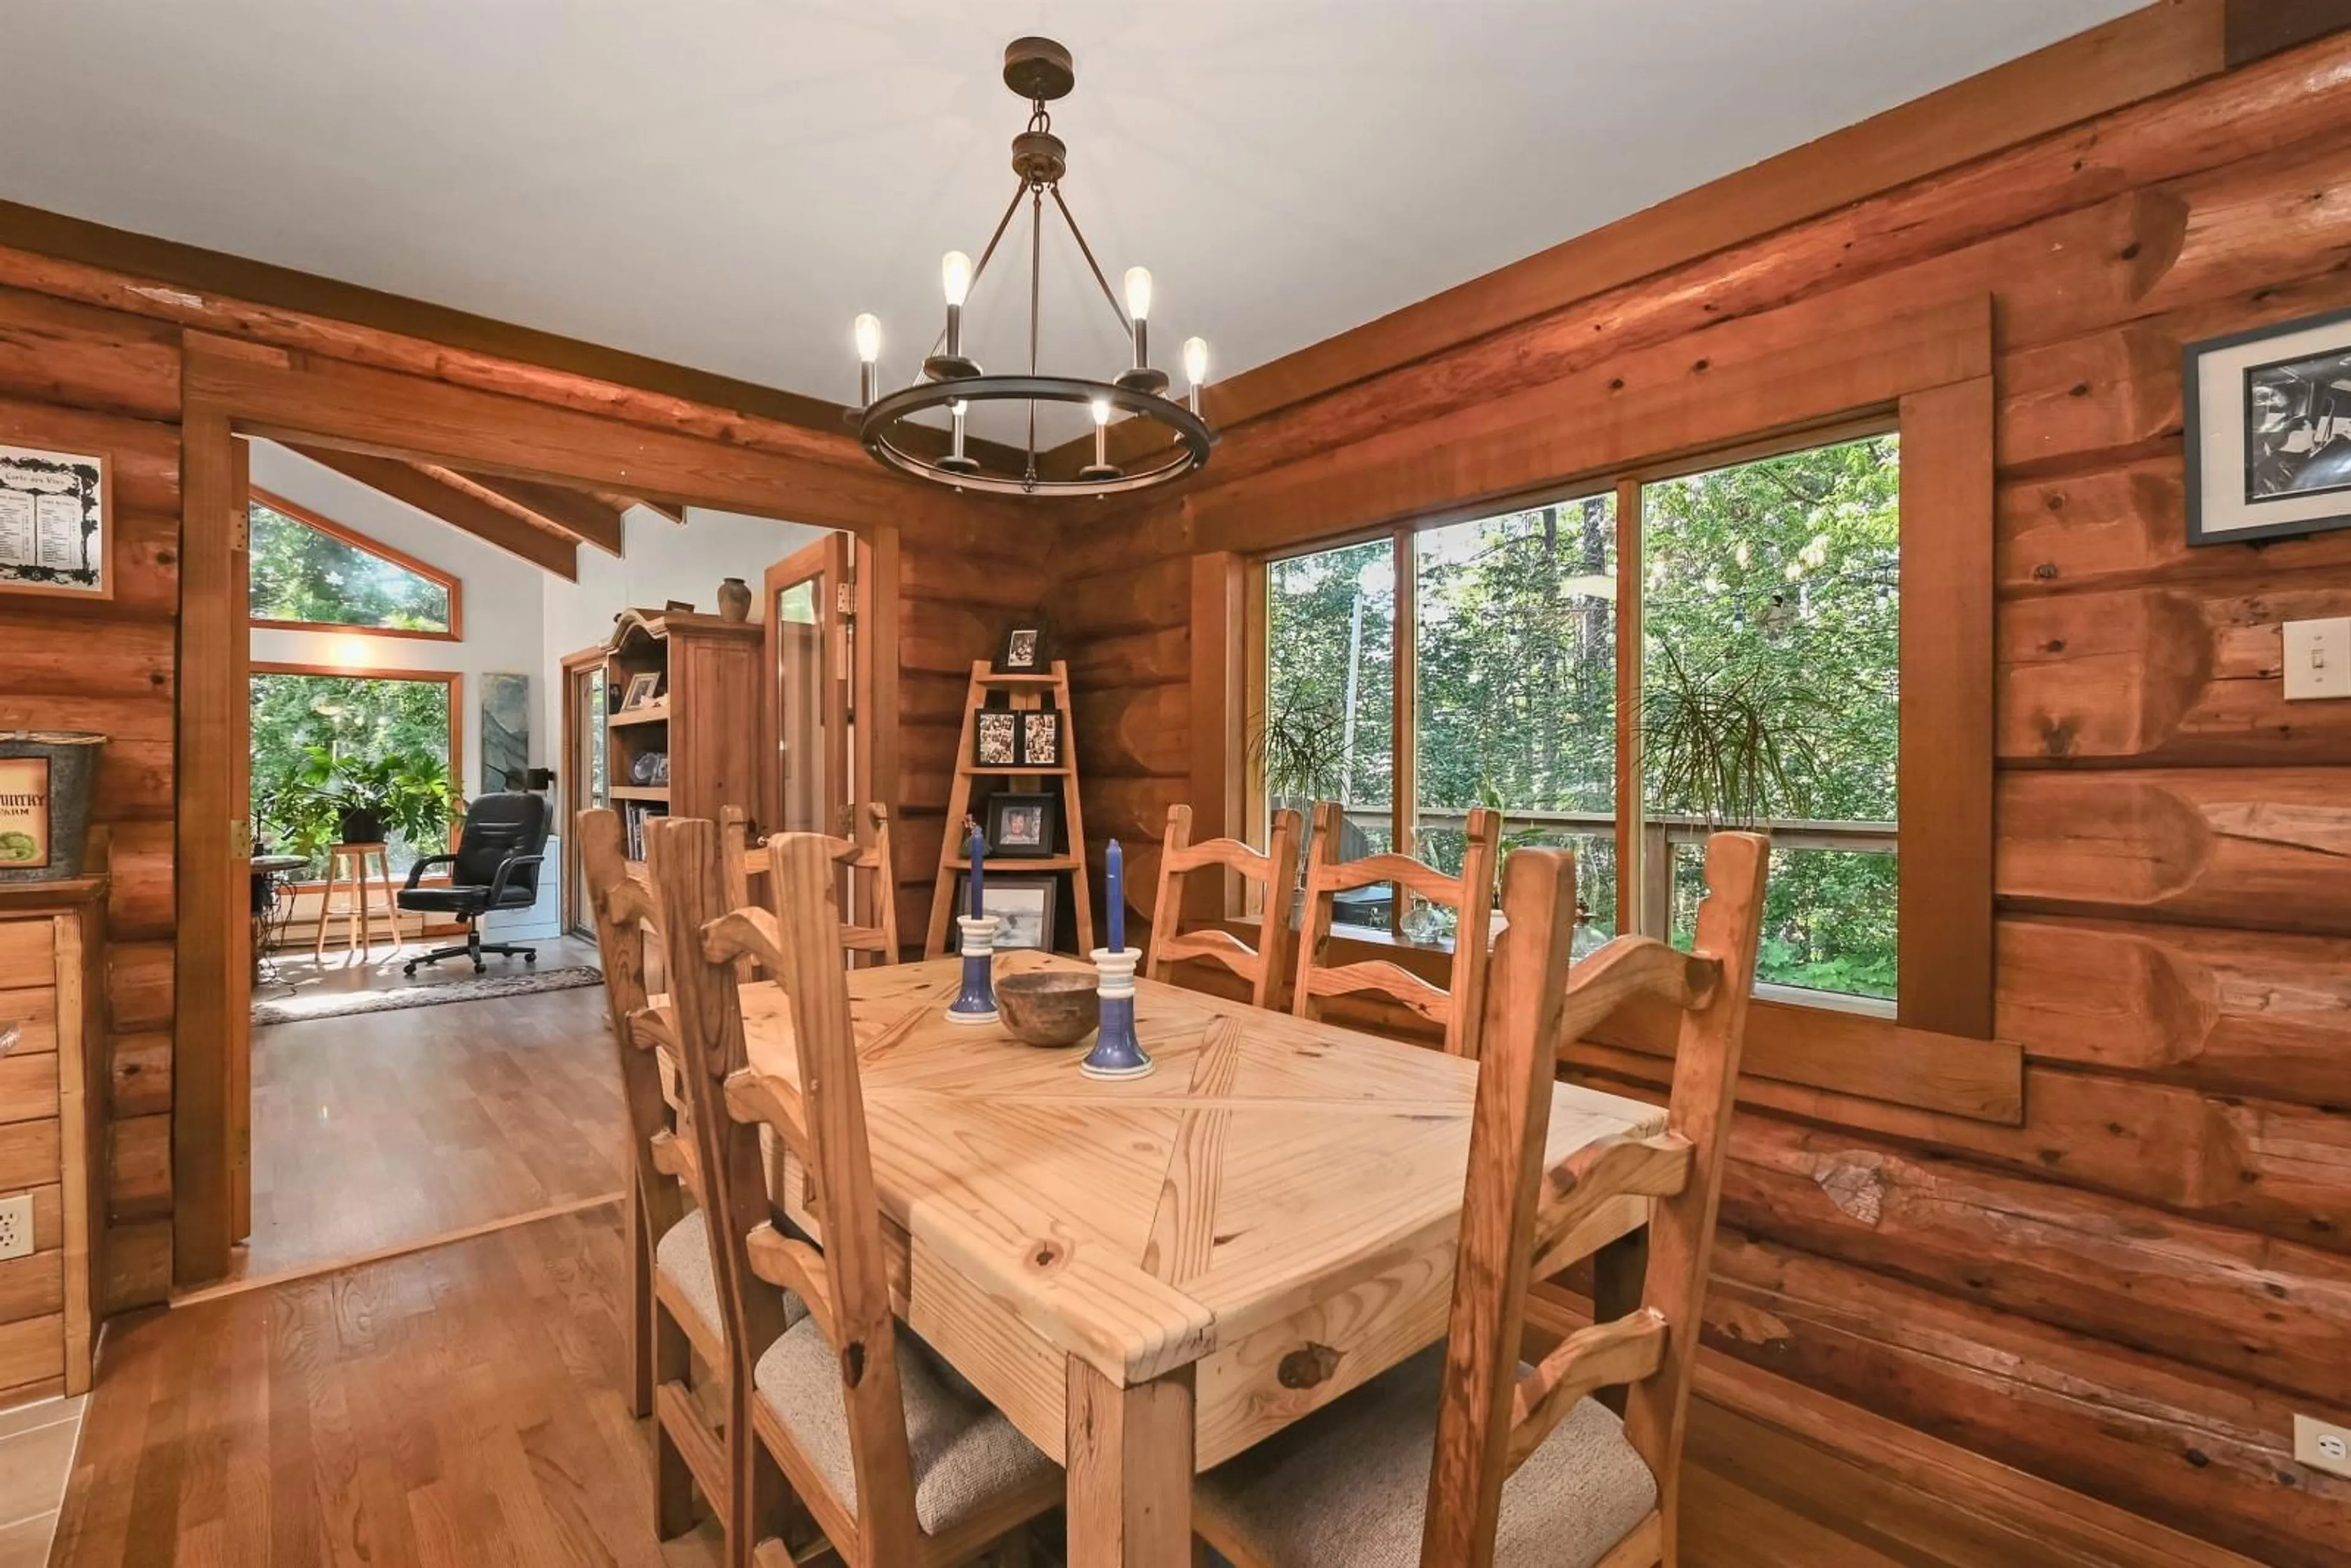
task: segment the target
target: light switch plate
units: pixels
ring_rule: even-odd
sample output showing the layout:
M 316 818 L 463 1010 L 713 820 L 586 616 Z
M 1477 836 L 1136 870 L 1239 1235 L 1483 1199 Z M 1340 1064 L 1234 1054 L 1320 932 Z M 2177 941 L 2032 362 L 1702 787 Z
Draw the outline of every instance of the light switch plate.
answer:
M 2295 1458 L 2304 1465 L 2351 1479 L 2351 1429 L 2296 1413 L 2294 1417 Z
M 2351 616 L 2284 623 L 2283 657 L 2285 700 L 2292 701 L 2351 697 Z
M 34 1249 L 32 1197 L 28 1192 L 0 1198 L 0 1261 L 30 1255 Z

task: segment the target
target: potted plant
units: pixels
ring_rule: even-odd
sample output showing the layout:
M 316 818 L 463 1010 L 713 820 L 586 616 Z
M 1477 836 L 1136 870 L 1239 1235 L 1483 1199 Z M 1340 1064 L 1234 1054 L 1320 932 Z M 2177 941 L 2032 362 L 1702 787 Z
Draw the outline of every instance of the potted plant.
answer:
M 1701 818 L 1711 828 L 1748 828 L 1774 814 L 1803 815 L 1810 806 L 1809 777 L 1817 766 L 1818 727 L 1810 716 L 1825 698 L 1801 686 L 1788 669 L 1761 661 L 1693 668 L 1670 643 L 1660 643 L 1651 663 L 1642 713 L 1643 759 L 1657 810 L 1685 811 Z
M 370 758 L 338 757 L 326 746 L 305 747 L 301 764 L 263 799 L 257 815 L 284 832 L 288 852 L 317 859 L 332 843 L 382 843 L 394 836 L 419 848 L 436 848 L 463 810 L 442 760 L 427 754 L 393 752 Z

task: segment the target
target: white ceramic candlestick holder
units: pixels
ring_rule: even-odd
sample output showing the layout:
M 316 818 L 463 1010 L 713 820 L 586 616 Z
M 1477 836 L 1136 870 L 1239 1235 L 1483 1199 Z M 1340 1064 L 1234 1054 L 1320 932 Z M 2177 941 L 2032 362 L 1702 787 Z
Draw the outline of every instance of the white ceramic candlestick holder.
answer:
M 1098 1079 L 1132 1079 L 1145 1076 L 1155 1069 L 1152 1059 L 1141 1047 L 1134 1030 L 1135 971 L 1142 956 L 1141 949 L 1129 947 L 1115 951 L 1105 948 L 1093 949 L 1090 956 L 1097 970 L 1097 989 L 1100 1001 L 1100 1025 L 1096 1044 L 1080 1064 L 1081 1073 Z
M 998 916 L 965 916 L 956 919 L 961 934 L 962 977 L 959 993 L 944 1015 L 949 1023 L 976 1026 L 997 1024 L 999 1017 L 992 987 L 994 940 L 998 925 Z

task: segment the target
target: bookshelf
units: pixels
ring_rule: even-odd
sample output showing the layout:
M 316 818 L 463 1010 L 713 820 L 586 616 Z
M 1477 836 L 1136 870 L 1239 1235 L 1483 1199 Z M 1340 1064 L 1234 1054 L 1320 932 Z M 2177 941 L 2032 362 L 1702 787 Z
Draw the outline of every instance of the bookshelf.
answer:
M 961 824 L 967 815 L 980 816 L 983 787 L 990 793 L 1000 780 L 1024 791 L 1041 790 L 1050 782 L 1061 820 L 1061 852 L 1049 857 L 1009 857 L 989 861 L 990 869 L 1008 874 L 1052 873 L 1068 876 L 1079 954 L 1090 953 L 1095 943 L 1066 662 L 1054 660 L 1050 674 L 997 674 L 986 660 L 974 663 L 942 841 L 941 857 L 925 943 L 926 956 L 946 954 L 956 905 L 956 883 L 969 867 Z M 1060 767 L 990 766 L 975 763 L 977 716 L 1000 694 L 1015 711 L 1051 706 L 1060 715 Z
M 643 859 L 643 822 L 674 812 L 717 821 L 724 806 L 734 805 L 756 816 L 759 796 L 758 744 L 763 627 L 694 612 L 630 610 L 621 612 L 607 645 L 604 674 L 608 695 L 649 674 L 656 677 L 655 696 L 646 704 L 607 713 L 605 734 L 608 796 L 620 813 L 631 859 Z M 666 779 L 639 781 L 640 761 L 655 754 L 667 758 Z

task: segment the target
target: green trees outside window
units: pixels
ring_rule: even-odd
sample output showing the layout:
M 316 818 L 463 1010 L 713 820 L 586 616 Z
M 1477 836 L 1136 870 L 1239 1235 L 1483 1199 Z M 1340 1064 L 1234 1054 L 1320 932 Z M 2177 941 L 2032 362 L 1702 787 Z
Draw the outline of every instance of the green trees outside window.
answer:
M 249 615 L 255 621 L 447 635 L 455 629 L 452 584 L 359 542 L 355 538 L 256 498 L 249 505 Z
M 381 813 L 392 871 L 402 872 L 422 856 L 447 852 L 452 826 L 462 806 L 453 791 L 454 759 L 450 755 L 452 685 L 445 677 L 408 678 L 256 671 L 250 681 L 251 807 L 257 842 L 310 858 L 312 875 L 323 875 L 325 850 L 341 838 L 343 809 L 362 804 Z
M 1899 594 L 1898 443 L 1890 434 L 1798 451 L 1640 486 L 1642 820 L 1653 932 L 1688 939 L 1706 832 L 1716 826 L 1769 825 L 1779 834 L 1759 975 L 1764 982 L 1886 998 L 1894 993 Z M 1478 804 L 1504 811 L 1507 847 L 1546 841 L 1576 849 L 1587 944 L 1615 933 L 1619 904 L 1615 822 L 1618 664 L 1626 654 L 1617 603 L 1619 528 L 1614 484 L 1593 495 L 1267 563 L 1267 678 L 1251 739 L 1268 796 L 1278 801 L 1339 798 L 1366 834 L 1348 853 L 1387 847 L 1395 769 L 1389 739 L 1402 701 L 1413 742 L 1411 822 L 1421 858 L 1457 868 L 1463 817 Z M 1405 639 L 1414 656 L 1409 693 L 1397 691 L 1395 647 Z M 1400 614 L 1395 575 L 1400 544 L 1412 576 Z

